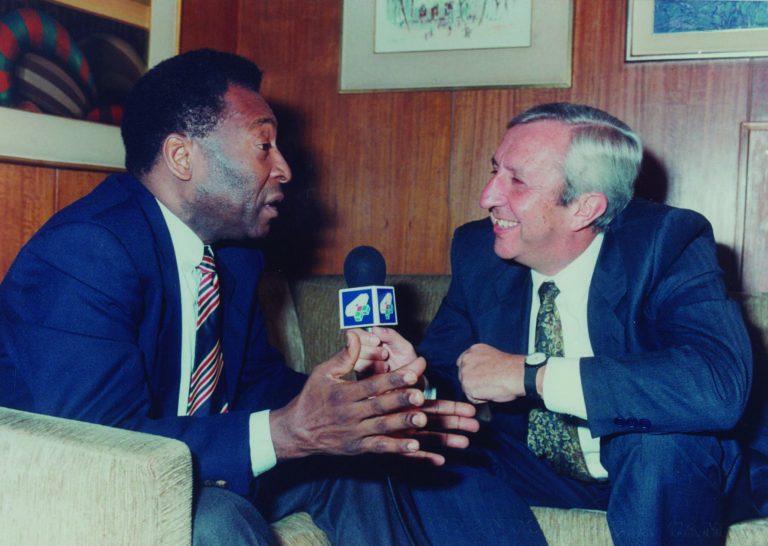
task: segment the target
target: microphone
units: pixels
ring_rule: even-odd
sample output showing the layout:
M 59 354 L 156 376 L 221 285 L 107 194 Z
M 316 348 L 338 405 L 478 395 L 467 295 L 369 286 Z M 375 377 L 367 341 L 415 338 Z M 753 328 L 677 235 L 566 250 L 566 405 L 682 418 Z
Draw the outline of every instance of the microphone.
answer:
M 348 288 L 339 291 L 340 322 L 341 329 L 354 328 L 370 328 L 374 326 L 390 326 L 397 325 L 397 320 L 394 287 L 384 286 L 386 274 L 386 264 L 382 255 L 376 248 L 369 246 L 358 246 L 349 252 L 344 263 L 344 276 Z

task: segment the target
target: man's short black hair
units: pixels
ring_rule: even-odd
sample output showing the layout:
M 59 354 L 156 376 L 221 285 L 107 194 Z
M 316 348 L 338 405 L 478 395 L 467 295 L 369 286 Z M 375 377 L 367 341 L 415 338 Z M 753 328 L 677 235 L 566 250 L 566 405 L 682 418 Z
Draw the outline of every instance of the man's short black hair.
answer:
M 251 61 L 238 55 L 207 49 L 201 49 L 183 53 L 160 63 L 145 74 L 132 89 L 125 102 L 121 131 L 126 153 L 125 166 L 132 175 L 140 179 L 152 168 L 159 154 L 163 141 L 169 134 L 177 133 L 192 137 L 204 137 L 215 127 L 225 106 L 224 96 L 229 86 L 236 85 L 258 93 L 263 72 Z

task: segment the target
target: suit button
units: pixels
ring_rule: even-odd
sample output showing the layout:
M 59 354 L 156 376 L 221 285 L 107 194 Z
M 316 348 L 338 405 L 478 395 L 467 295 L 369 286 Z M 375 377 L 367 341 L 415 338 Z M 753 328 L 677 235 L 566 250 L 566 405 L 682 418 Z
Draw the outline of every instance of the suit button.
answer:
M 206 487 L 215 487 L 225 489 L 228 487 L 228 483 L 224 480 L 206 480 L 202 482 L 202 485 Z
M 639 424 L 641 429 L 644 430 L 650 430 L 652 425 L 651 426 L 651 421 L 647 419 L 640 419 Z
M 626 427 L 626 421 L 624 418 L 618 417 L 614 419 L 614 424 L 619 427 L 622 428 Z
M 627 427 L 631 429 L 634 429 L 638 427 L 638 420 L 635 418 L 631 418 L 627 419 Z

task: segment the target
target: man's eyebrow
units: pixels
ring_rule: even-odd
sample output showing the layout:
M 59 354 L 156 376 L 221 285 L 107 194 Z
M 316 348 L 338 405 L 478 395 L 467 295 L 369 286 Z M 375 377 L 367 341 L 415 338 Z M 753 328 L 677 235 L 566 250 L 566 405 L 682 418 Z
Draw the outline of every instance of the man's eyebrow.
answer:
M 498 167 L 499 165 L 495 157 L 492 157 L 491 159 L 491 163 L 493 167 Z
M 268 116 L 264 116 L 253 121 L 252 126 L 256 126 L 271 125 L 275 127 L 277 126 L 276 120 L 273 118 Z

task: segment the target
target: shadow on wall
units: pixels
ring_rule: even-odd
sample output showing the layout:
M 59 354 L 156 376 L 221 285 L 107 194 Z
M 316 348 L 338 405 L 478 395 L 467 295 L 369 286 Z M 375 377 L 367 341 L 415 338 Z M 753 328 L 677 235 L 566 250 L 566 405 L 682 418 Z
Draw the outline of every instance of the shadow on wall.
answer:
M 283 202 L 279 207 L 280 214 L 271 224 L 270 234 L 259 243 L 265 254 L 267 270 L 279 271 L 288 277 L 300 277 L 309 273 L 317 260 L 317 252 L 321 245 L 323 231 L 333 226 L 327 212 L 323 209 L 315 191 L 316 175 L 313 159 L 303 144 L 304 133 L 301 119 L 298 113 L 278 103 L 270 103 L 278 122 L 278 147 L 292 170 L 292 181 L 282 187 L 285 197 Z
M 659 158 L 645 150 L 639 178 L 636 183 L 635 194 L 640 197 L 659 203 L 665 203 L 668 196 L 669 181 L 666 168 Z M 724 273 L 724 279 L 727 289 L 732 292 L 738 292 L 742 289 L 736 256 L 732 248 L 718 243 L 717 247 L 718 261 Z

